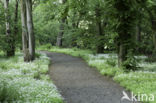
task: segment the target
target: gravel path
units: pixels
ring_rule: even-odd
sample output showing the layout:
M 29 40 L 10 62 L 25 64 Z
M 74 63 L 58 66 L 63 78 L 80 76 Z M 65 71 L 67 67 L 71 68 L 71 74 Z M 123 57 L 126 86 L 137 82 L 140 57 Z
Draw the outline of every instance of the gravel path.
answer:
M 52 62 L 50 66 L 50 71 L 49 69 L 50 75 L 55 84 L 58 88 L 61 94 L 64 98 L 66 103 L 133 103 L 126 100 L 120 102 L 121 97 L 123 96 L 122 91 L 125 90 L 111 79 L 104 76 L 100 75 L 96 69 L 89 67 L 85 62 L 85 61 L 79 58 L 59 53 L 55 53 L 47 52 L 45 53 L 51 58 Z

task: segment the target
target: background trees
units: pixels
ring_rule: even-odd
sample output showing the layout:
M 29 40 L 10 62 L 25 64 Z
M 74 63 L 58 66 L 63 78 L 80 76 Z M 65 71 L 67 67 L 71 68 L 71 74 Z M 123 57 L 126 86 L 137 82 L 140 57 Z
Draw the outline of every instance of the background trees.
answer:
M 5 51 L 5 53 L 8 57 L 13 56 L 14 56 L 15 52 L 15 46 L 18 42 L 19 40 L 20 42 L 20 38 L 16 38 L 18 35 L 19 37 L 19 31 L 18 33 L 17 28 L 20 28 L 19 23 L 18 16 L 19 18 L 18 11 L 19 13 L 18 8 L 18 1 L 12 0 L 14 1 L 8 0 L 1 0 L 0 5 L 0 23 L 1 21 L 0 26 L 0 42 L 1 44 L 0 49 L 4 51 Z
M 44 1 L 40 0 L 20 0 L 21 8 L 21 13 L 18 8 L 19 0 L 14 0 L 7 2 L 9 0 L 5 0 L 5 3 L 1 0 L 0 7 L 1 12 L 0 13 L 0 39 L 1 44 L 9 45 L 11 46 L 0 46 L 1 50 L 6 51 L 6 54 L 13 55 L 16 47 L 17 49 L 23 47 L 24 52 L 25 56 L 25 61 L 29 61 L 35 59 L 35 42 L 39 46 L 49 43 L 54 46 L 71 47 L 75 47 L 83 49 L 90 49 L 97 53 L 112 52 L 118 53 L 119 57 L 119 66 L 124 65 L 127 69 L 132 67 L 128 64 L 133 64 L 132 68 L 136 65 L 134 55 L 148 55 L 150 61 L 155 61 L 155 47 L 156 49 L 155 22 L 156 15 L 155 8 L 155 0 L 129 0 L 125 1 L 121 0 L 89 0 L 91 1 L 83 0 L 74 1 L 72 0 L 48 0 Z M 10 39 L 4 34 L 12 35 Z M 9 4 L 9 6 L 6 5 L 4 9 L 4 4 Z M 19 19 L 21 15 L 22 22 Z M 5 29 L 6 29 L 11 32 L 6 32 Z M 7 26 L 4 25 L 6 21 Z M 23 42 L 21 44 L 21 37 Z M 20 36 L 22 31 L 22 37 Z M 22 24 L 22 28 L 20 25 Z
M 15 54 L 15 49 L 14 40 L 14 36 L 12 32 L 11 32 L 10 17 L 9 2 L 9 0 L 4 0 L 3 4 L 4 2 L 4 9 L 5 13 L 4 11 L 5 17 L 5 21 L 6 29 L 5 27 L 6 31 L 6 39 L 7 45 L 6 46 L 7 48 L 6 53 L 8 57 L 16 55 Z

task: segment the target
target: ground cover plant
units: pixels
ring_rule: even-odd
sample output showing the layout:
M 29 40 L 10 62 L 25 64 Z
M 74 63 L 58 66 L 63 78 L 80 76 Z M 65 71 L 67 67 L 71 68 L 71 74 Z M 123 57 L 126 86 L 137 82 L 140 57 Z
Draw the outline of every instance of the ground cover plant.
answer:
M 40 54 L 39 59 L 38 57 L 35 61 L 27 63 L 23 61 L 22 54 L 20 53 L 16 53 L 18 54 L 14 57 L 10 58 L 0 58 L 0 102 L 12 103 L 14 102 L 15 103 L 19 102 L 20 103 L 27 103 L 25 102 L 34 103 L 62 103 L 62 98 L 57 89 L 50 79 L 50 78 L 47 73 L 48 73 L 49 58 L 45 57 L 47 56 L 43 54 Z

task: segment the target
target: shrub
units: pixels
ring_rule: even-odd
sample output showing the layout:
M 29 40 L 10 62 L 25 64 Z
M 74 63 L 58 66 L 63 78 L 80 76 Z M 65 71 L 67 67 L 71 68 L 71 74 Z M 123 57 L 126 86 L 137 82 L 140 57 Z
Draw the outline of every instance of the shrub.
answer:
M 115 67 L 116 65 L 116 60 L 112 58 L 110 58 L 106 60 L 106 63 L 111 66 Z
M 7 70 L 8 68 L 7 63 L 3 62 L 0 62 L 0 68 L 4 70 Z
M 39 72 L 35 72 L 34 75 L 34 79 L 40 79 L 41 77 Z
M 40 58 L 41 54 L 39 53 L 35 53 L 35 57 L 38 58 Z
M 48 50 L 52 48 L 52 45 L 50 44 L 45 44 L 47 45 L 42 45 L 37 49 L 44 50 Z
M 123 69 L 126 71 L 133 70 L 137 70 L 139 68 L 137 63 L 137 59 L 133 56 L 129 55 L 126 57 L 128 58 L 122 65 Z
M 1 103 L 9 101 L 11 103 L 11 101 L 15 101 L 18 100 L 20 95 L 19 94 L 16 87 L 13 86 L 15 85 L 10 85 L 6 82 L 9 82 L 7 80 L 3 78 L 4 79 L 3 81 L 1 77 L 0 84 L 0 102 L 3 102 Z
M 147 59 L 145 60 L 148 62 L 156 62 L 156 54 L 152 54 L 154 55 L 149 55 Z

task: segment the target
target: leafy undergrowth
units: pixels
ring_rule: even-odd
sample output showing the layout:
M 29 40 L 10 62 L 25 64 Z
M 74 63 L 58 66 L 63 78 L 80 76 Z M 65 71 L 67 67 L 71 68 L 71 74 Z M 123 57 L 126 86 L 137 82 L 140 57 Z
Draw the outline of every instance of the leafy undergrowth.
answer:
M 56 87 L 50 80 L 49 76 L 47 75 L 48 69 L 49 59 L 44 55 L 43 54 L 33 62 L 29 63 L 27 63 L 23 62 L 22 54 L 18 53 L 15 57 L 11 58 L 2 58 L 2 56 L 1 55 L 0 62 L 0 103 L 2 102 L 3 103 L 63 103 L 62 97 L 61 96 L 58 92 Z
M 142 94 L 147 94 L 148 97 L 151 94 L 155 96 L 155 101 L 149 101 L 145 99 L 147 98 L 143 98 L 143 102 L 146 103 L 156 103 L 156 72 L 150 70 L 153 70 L 154 66 L 156 65 L 156 63 L 151 65 L 151 63 L 145 63 L 144 59 L 146 58 L 143 56 L 136 57 L 142 60 L 142 62 L 140 62 L 140 66 L 143 68 L 138 71 L 133 71 L 125 72 L 120 68 L 117 67 L 117 55 L 113 54 L 98 54 L 94 55 L 92 51 L 86 50 L 82 50 L 74 48 L 62 48 L 54 47 L 46 48 L 46 46 L 43 46 L 39 49 L 45 50 L 45 49 L 49 51 L 63 53 L 68 54 L 74 56 L 83 58 L 90 66 L 97 68 L 98 71 L 103 75 L 109 76 L 113 78 L 115 81 L 119 82 L 121 86 L 125 87 L 127 90 L 132 91 L 134 91 L 132 92 L 139 95 Z

